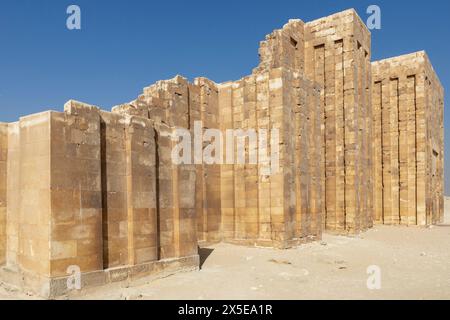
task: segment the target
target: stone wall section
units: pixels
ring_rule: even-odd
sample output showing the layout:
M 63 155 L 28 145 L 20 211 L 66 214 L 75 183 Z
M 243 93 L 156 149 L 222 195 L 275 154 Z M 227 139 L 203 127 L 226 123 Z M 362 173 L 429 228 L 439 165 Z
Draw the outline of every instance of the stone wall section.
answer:
M 443 221 L 443 181 L 444 157 L 443 120 L 444 100 L 442 87 L 425 52 L 424 51 L 398 57 L 377 61 L 372 64 L 373 76 L 373 117 L 375 137 L 374 144 L 375 179 L 375 219 L 376 223 L 429 226 Z

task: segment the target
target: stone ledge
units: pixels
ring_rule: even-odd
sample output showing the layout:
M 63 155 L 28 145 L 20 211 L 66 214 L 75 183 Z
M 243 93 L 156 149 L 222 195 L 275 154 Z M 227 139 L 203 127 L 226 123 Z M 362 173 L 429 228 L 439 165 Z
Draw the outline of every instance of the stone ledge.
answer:
M 134 266 L 128 266 L 86 273 L 81 273 L 81 290 L 69 290 L 67 286 L 67 281 L 69 277 L 50 278 L 41 276 L 37 276 L 22 270 L 14 270 L 7 267 L 0 268 L 0 279 L 7 285 L 24 292 L 31 292 L 43 298 L 50 299 L 56 298 L 67 294 L 71 294 L 77 295 L 88 289 L 111 284 L 125 282 L 147 277 L 155 279 L 166 277 L 179 272 L 198 271 L 200 260 L 198 255 L 193 256 L 185 257 L 174 259 L 161 260 Z
M 285 241 L 281 241 L 258 239 L 224 239 L 223 242 L 229 244 L 250 247 L 280 249 L 289 249 L 293 248 L 309 243 L 319 241 L 323 238 L 320 236 L 307 236 L 309 237 L 293 239 Z

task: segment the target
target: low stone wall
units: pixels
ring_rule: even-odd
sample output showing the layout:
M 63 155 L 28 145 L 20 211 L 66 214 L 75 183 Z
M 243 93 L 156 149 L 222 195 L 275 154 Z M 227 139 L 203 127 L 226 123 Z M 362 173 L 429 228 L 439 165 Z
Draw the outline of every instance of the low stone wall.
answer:
M 50 299 L 56 298 L 68 294 L 82 294 L 84 290 L 114 283 L 124 283 L 145 277 L 152 280 L 165 277 L 180 272 L 198 271 L 200 261 L 198 255 L 187 257 L 155 261 L 133 266 L 126 266 L 84 273 L 80 273 L 80 288 L 76 288 L 76 284 L 73 280 L 73 276 L 69 276 L 53 278 L 38 275 L 32 272 L 23 271 L 6 267 L 0 268 L 0 278 L 10 287 L 23 292 L 30 292 L 43 298 Z

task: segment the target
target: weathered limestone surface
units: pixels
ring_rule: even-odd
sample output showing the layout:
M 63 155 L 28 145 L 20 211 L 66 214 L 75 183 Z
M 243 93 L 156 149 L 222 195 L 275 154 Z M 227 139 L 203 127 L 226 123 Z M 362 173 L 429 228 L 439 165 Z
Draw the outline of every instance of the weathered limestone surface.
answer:
M 190 83 L 184 78 L 178 76 L 171 80 L 158 82 L 154 85 L 144 89 L 144 93 L 135 101 L 131 103 L 140 112 L 148 113 L 148 117 L 156 122 L 175 127 L 186 128 L 192 137 L 196 135 L 201 136 L 204 129 L 219 129 L 218 118 L 218 92 L 217 85 L 213 82 L 204 78 L 195 79 L 194 83 Z M 195 207 L 197 223 L 196 229 L 200 241 L 220 241 L 220 164 L 205 165 L 201 159 L 196 159 L 192 153 L 192 158 L 196 175 L 195 187 L 192 191 L 195 195 Z M 195 141 L 192 146 L 203 152 L 204 145 L 195 146 Z
M 450 197 L 444 197 L 445 206 L 444 210 L 445 222 L 449 222 L 450 220 Z
M 219 84 L 205 78 L 197 78 L 192 83 L 180 76 L 148 86 L 134 101 L 114 107 L 111 113 L 77 101 L 69 101 L 62 112 L 50 111 L 21 118 L 18 122 L 0 125 L 0 276 L 2 280 L 49 297 L 67 293 L 67 277 L 74 266 L 82 272 L 82 287 L 127 280 L 137 277 L 199 268 L 198 243 L 226 241 L 238 244 L 287 248 L 307 241 L 320 239 L 323 230 L 344 234 L 361 232 L 371 227 L 373 223 L 427 225 L 442 222 L 444 205 L 443 192 L 443 89 L 426 55 L 422 52 L 372 63 L 370 34 L 353 9 L 308 23 L 293 19 L 260 43 L 260 63 L 249 75 L 239 80 Z M 190 148 L 181 151 L 177 149 L 187 136 Z M 224 137 L 218 149 L 210 151 L 218 136 Z M 189 161 L 174 163 L 176 153 Z M 203 157 L 209 151 L 212 159 Z
M 6 229 L 6 258 L 3 263 L 13 270 L 20 266 L 21 270 L 28 270 L 33 273 L 33 277 L 26 279 L 24 284 L 33 286 L 41 281 L 39 277 L 49 275 L 50 271 L 50 216 L 51 212 L 50 203 L 50 126 L 51 112 L 46 112 L 21 118 L 19 122 L 8 124 L 7 141 L 8 145 L 6 166 L 7 171 L 4 183 L 6 183 L 7 195 L 6 225 L 1 226 Z
M 306 75 L 324 88 L 321 92 L 322 127 L 323 149 L 321 163 L 323 168 L 322 185 L 323 200 L 325 204 L 324 226 L 328 231 L 347 232 L 359 232 L 371 227 L 373 214 L 372 203 L 372 160 L 370 143 L 372 139 L 371 108 L 371 89 L 370 65 L 371 41 L 369 32 L 354 10 L 349 10 L 310 22 L 305 25 Z
M 221 199 L 220 195 L 221 187 L 220 164 L 206 164 L 204 163 L 200 166 L 196 166 L 201 170 L 197 174 L 196 196 L 197 195 L 196 207 L 198 226 L 198 232 L 199 240 L 212 241 L 221 241 Z M 201 121 L 205 129 L 220 129 L 219 118 L 219 90 L 217 84 L 205 78 L 199 78 L 195 80 L 195 85 L 190 87 L 197 87 L 200 91 L 200 100 L 198 112 L 196 109 L 197 104 L 191 100 L 191 122 L 190 126 L 192 127 L 194 121 Z
M 85 272 L 103 269 L 102 240 L 102 192 L 101 185 L 100 120 L 98 109 L 94 107 L 81 105 L 74 102 L 70 102 L 65 105 L 66 112 L 62 113 L 51 112 L 48 124 L 49 128 L 50 157 L 47 170 L 50 177 L 50 223 L 49 227 L 50 255 L 50 270 L 43 275 L 54 276 L 66 276 L 68 266 L 75 265 Z
M 284 247 L 321 236 L 320 218 L 322 209 L 320 199 L 320 182 L 316 178 L 320 172 L 316 159 L 321 150 L 317 146 L 321 145 L 320 139 L 316 139 L 320 126 L 319 117 L 318 90 L 309 82 L 288 69 L 281 68 L 254 75 L 237 82 L 222 85 L 219 91 L 224 100 L 220 100 L 221 122 L 224 126 L 232 125 L 236 129 L 246 130 L 255 127 L 269 129 L 275 127 L 279 129 L 280 138 L 278 143 L 280 167 L 277 172 L 270 172 L 271 165 L 270 160 L 259 165 L 246 164 L 222 165 L 222 227 L 224 239 L 233 242 Z M 276 145 L 263 143 L 255 150 L 248 149 L 248 153 L 270 155 Z M 296 123 L 291 119 L 298 119 L 303 116 L 303 120 Z
M 20 122 L 16 122 L 14 123 L 8 124 L 8 131 L 7 168 L 7 175 L 6 179 L 7 191 L 7 202 L 6 225 L 6 261 L 8 265 L 17 265 L 18 261 L 19 235 L 19 230 L 20 200 L 20 187 L 19 185 L 21 180 L 20 159 Z
M 287 247 L 303 242 L 321 237 L 321 220 L 323 207 L 320 184 L 321 167 L 317 161 L 321 156 L 319 88 L 304 77 L 304 23 L 299 20 L 291 20 L 284 27 L 267 36 L 260 46 L 260 64 L 250 76 L 235 82 L 225 83 L 219 86 L 219 105 L 222 130 L 231 128 L 245 130 L 254 128 L 270 130 L 276 127 L 279 131 L 278 146 L 271 143 L 260 143 L 255 150 L 250 149 L 251 144 L 246 144 L 247 155 L 270 156 L 274 151 L 279 157 L 279 170 L 274 172 L 269 171 L 272 164 L 270 158 L 256 165 L 248 164 L 223 165 L 221 170 L 222 228 L 224 240 L 237 243 Z M 270 135 L 266 142 L 273 140 Z
M 163 260 L 169 265 L 179 263 L 180 268 L 198 268 L 197 241 L 195 230 L 195 173 L 190 166 L 175 167 L 171 161 L 172 141 L 169 136 L 173 129 L 165 125 L 156 125 L 148 118 L 101 111 L 96 107 L 70 100 L 65 106 L 65 112 L 47 112 L 22 118 L 18 123 L 10 124 L 0 133 L 4 135 L 2 143 L 8 143 L 9 148 L 2 148 L 2 152 L 8 153 L 7 161 L 0 163 L 8 174 L 2 181 L 8 191 L 6 217 L 6 223 L 1 223 L 2 264 L 6 262 L 6 273 L 17 272 L 16 284 L 47 296 L 63 292 L 55 283 L 55 279 L 66 279 L 70 267 L 75 266 L 88 278 L 86 285 L 102 284 L 163 270 Z M 159 188 L 164 188 L 164 197 L 158 197 Z M 157 135 L 162 136 L 157 148 Z M 133 265 L 140 268 L 130 270 Z
M 50 138 L 50 127 L 51 111 L 21 118 L 19 126 L 20 138 L 20 181 L 19 185 L 20 199 L 20 205 L 18 225 L 19 238 L 18 249 L 18 260 L 23 269 L 28 270 L 32 270 L 41 275 L 50 275 L 50 218 L 51 214 L 50 187 L 50 159 L 51 155 Z
M 117 267 L 128 264 L 128 224 L 127 189 L 128 185 L 127 174 L 127 139 L 126 137 L 128 126 L 122 115 L 114 113 L 105 112 L 101 111 L 100 115 L 101 155 L 102 177 L 101 175 L 102 197 L 102 221 L 103 229 L 102 233 L 103 239 L 103 267 L 108 268 Z
M 0 265 L 4 264 L 6 260 L 7 244 L 6 219 L 7 219 L 7 165 L 8 141 L 8 124 L 0 123 Z
M 444 168 L 443 103 L 443 89 L 425 52 L 418 52 L 398 57 L 379 61 L 372 63 L 373 79 L 373 109 L 374 137 L 375 187 L 375 219 L 376 223 L 411 225 L 428 225 L 443 222 L 443 172 Z

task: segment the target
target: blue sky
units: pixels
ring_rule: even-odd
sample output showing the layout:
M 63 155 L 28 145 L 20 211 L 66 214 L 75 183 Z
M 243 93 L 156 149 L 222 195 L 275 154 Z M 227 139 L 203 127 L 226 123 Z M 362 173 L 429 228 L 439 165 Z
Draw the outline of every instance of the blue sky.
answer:
M 382 12 L 382 29 L 372 31 L 372 55 L 374 60 L 426 49 L 445 88 L 450 88 L 450 44 L 448 40 L 450 32 L 450 2 L 445 0 L 411 1 L 377 1 L 297 0 L 293 1 L 273 0 L 229 0 L 225 1 L 203 0 L 180 1 L 98 0 L 0 0 L 0 120 L 6 122 L 16 121 L 20 116 L 49 109 L 61 110 L 65 101 L 72 98 L 110 109 L 114 105 L 134 99 L 144 87 L 156 81 L 180 74 L 190 79 L 202 75 L 218 82 L 236 79 L 248 74 L 258 63 L 257 51 L 259 41 L 274 29 L 279 28 L 290 18 L 298 18 L 307 21 L 353 7 L 357 10 L 363 20 L 367 19 L 366 8 L 371 4 L 380 5 Z M 66 27 L 66 9 L 71 3 L 80 6 L 82 15 L 82 31 L 69 31 Z M 446 137 L 446 152 L 450 157 L 450 110 L 446 110 L 445 117 Z M 446 160 L 446 191 L 450 196 L 450 160 Z M 446 107 L 449 100 L 446 96 Z

